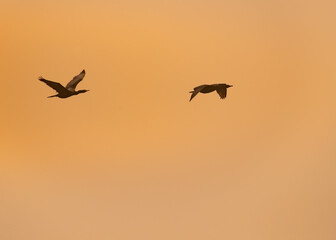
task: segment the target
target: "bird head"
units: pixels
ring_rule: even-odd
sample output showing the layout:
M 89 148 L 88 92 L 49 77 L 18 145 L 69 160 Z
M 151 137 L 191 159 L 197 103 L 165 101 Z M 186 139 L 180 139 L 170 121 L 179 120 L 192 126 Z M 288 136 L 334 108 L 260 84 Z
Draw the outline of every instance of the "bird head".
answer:
M 86 89 L 82 90 L 78 90 L 77 93 L 79 94 L 80 93 L 84 93 L 90 90 L 84 90 Z

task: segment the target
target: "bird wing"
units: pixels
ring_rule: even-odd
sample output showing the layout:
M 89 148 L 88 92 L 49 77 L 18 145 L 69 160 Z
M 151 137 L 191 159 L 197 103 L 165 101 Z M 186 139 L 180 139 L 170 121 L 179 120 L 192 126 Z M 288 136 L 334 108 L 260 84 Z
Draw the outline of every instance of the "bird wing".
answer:
M 75 89 L 78 83 L 84 78 L 85 74 L 85 70 L 84 69 L 81 73 L 76 76 L 67 84 L 65 88 L 72 92 L 76 90 Z
M 194 88 L 194 90 L 189 93 L 193 93 L 192 94 L 189 101 L 190 101 L 203 89 L 208 85 L 201 85 L 199 86 Z
M 57 91 L 59 93 L 67 92 L 69 91 L 60 84 L 60 83 L 47 80 L 42 77 L 39 77 L 39 80 L 45 83 L 50 87 Z
M 216 91 L 219 95 L 221 99 L 224 99 L 227 95 L 227 88 L 224 88 L 220 87 L 222 88 L 217 88 Z

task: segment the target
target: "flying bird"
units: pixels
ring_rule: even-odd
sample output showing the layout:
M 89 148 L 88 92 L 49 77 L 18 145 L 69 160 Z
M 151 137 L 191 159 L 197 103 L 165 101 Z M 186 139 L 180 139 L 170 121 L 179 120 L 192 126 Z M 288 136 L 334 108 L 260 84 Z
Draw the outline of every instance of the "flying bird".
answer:
M 56 97 L 63 98 L 67 98 L 74 95 L 78 95 L 78 94 L 86 92 L 90 90 L 80 90 L 76 91 L 75 89 L 79 82 L 84 78 L 85 74 L 85 70 L 84 69 L 81 73 L 74 77 L 73 78 L 65 87 L 62 85 L 60 83 L 47 80 L 42 77 L 39 77 L 39 80 L 45 83 L 50 87 L 57 91 L 58 94 L 50 96 L 47 98 Z
M 189 101 L 191 101 L 199 92 L 202 93 L 209 93 L 215 91 L 217 92 L 221 99 L 223 99 L 226 97 L 227 93 L 227 88 L 232 87 L 232 85 L 222 84 L 213 84 L 211 85 L 202 85 L 195 87 L 193 91 L 190 91 L 192 94 Z

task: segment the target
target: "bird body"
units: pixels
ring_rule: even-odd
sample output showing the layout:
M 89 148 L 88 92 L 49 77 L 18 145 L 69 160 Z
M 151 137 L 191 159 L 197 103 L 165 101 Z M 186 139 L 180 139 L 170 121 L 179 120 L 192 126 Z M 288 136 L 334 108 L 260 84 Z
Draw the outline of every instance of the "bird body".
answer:
M 199 92 L 202 93 L 209 93 L 215 91 L 217 92 L 221 99 L 223 99 L 226 97 L 227 93 L 227 88 L 232 87 L 232 85 L 222 84 L 212 84 L 210 85 L 202 85 L 195 87 L 193 91 L 190 91 L 192 94 L 189 101 L 191 101 Z
M 83 70 L 80 74 L 76 75 L 65 87 L 61 84 L 57 82 L 52 82 L 54 81 L 47 80 L 42 77 L 39 77 L 39 80 L 45 83 L 50 87 L 57 91 L 57 94 L 55 95 L 49 96 L 48 98 L 54 97 L 65 98 L 87 92 L 88 90 L 80 90 L 76 91 L 75 89 L 79 82 L 84 78 L 85 74 L 85 70 Z

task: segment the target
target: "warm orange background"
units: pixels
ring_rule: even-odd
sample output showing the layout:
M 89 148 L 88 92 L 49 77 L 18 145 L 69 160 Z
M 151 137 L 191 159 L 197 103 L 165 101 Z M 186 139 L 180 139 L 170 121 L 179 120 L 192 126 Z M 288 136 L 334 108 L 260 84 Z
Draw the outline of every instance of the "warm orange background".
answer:
M 3 0 L 0 4 L 1 121 L 0 158 L 0 240 L 84 240 L 88 239 L 111 240 L 187 240 L 222 239 L 283 240 L 336 240 L 336 96 L 336 28 L 335 1 L 263 0 L 139 1 L 93 0 L 43 1 Z M 87 75 L 77 88 L 92 91 L 67 99 L 46 99 L 55 92 L 36 79 L 40 76 L 65 84 L 84 68 Z M 200 84 L 222 82 L 235 85 L 228 92 L 228 97 L 222 102 L 216 94 L 199 95 L 189 104 L 190 90 Z

